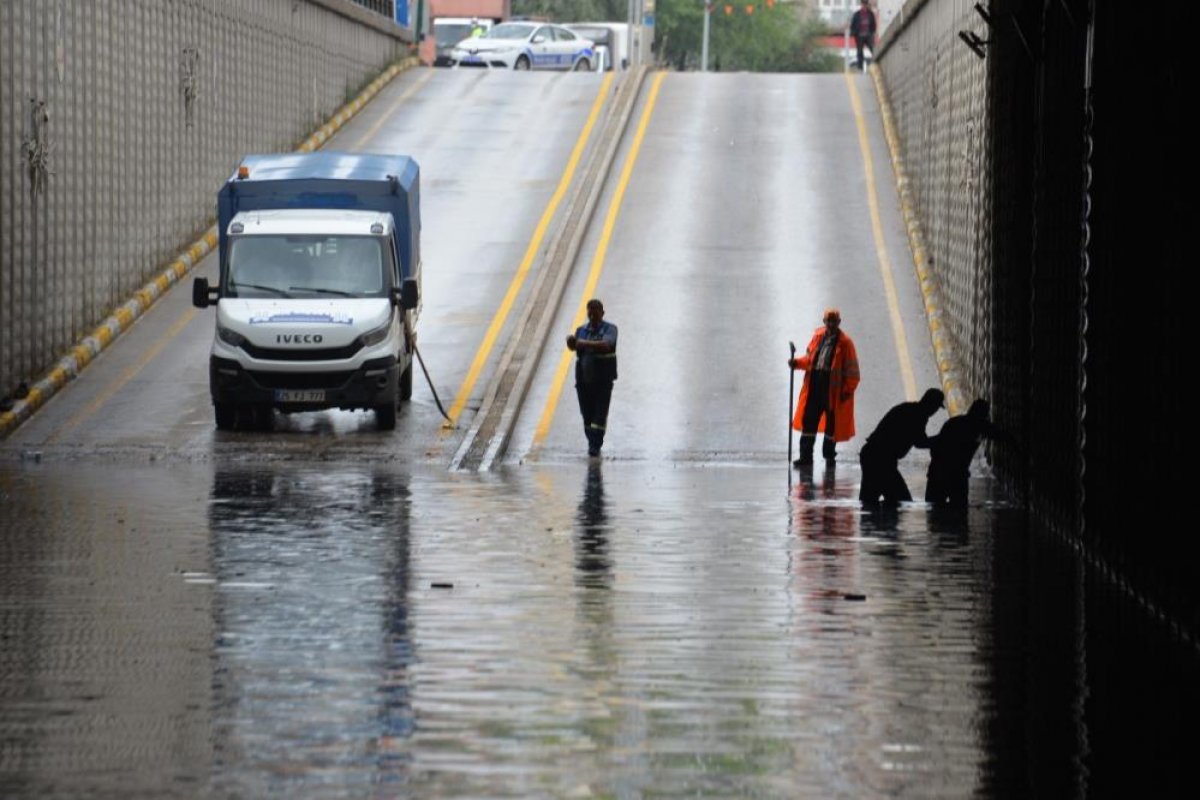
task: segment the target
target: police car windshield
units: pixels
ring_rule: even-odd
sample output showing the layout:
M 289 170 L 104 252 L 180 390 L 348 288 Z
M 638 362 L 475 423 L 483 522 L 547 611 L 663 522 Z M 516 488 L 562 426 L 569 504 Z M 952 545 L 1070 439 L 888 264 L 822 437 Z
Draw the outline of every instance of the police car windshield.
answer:
M 503 23 L 488 30 L 482 38 L 511 40 L 516 39 L 526 39 L 531 35 L 537 26 L 531 24 L 517 23 Z

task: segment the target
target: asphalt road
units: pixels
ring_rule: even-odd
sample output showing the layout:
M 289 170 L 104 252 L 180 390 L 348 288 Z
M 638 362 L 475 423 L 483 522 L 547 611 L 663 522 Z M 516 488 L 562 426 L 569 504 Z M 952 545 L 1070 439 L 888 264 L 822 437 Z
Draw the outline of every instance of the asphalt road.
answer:
M 873 90 L 867 75 L 651 74 L 630 120 L 508 450 L 508 462 L 576 459 L 585 449 L 562 344 L 588 295 L 600 296 L 621 332 L 620 367 L 605 455 L 608 460 L 758 462 L 785 459 L 789 339 L 802 348 L 828 304 L 842 308 L 845 330 L 857 343 L 864 377 L 857 399 L 859 436 L 842 449 L 851 455 L 888 406 L 937 381 L 922 300 L 916 284 Z M 422 374 L 394 433 L 377 432 L 370 412 L 325 412 L 277 417 L 275 433 L 216 432 L 207 390 L 207 352 L 213 331 L 213 314 L 190 307 L 190 279 L 176 286 L 77 378 L 2 443 L 2 452 L 29 457 L 141 454 L 188 459 L 214 457 L 225 451 L 291 458 L 313 455 L 450 464 L 521 310 L 552 229 L 556 192 L 573 165 L 586 128 L 601 96 L 602 78 L 593 74 L 533 74 L 417 69 L 402 74 L 326 145 L 326 149 L 410 153 L 421 166 L 424 290 L 418 342 L 439 400 L 456 422 L 448 427 Z M 215 256 L 208 256 L 192 274 L 215 277 Z
M 1142 794 L 1177 796 L 1190 746 L 1171 723 L 1198 713 L 1195 657 L 1056 537 L 1033 534 L 1024 511 L 995 496 L 985 469 L 973 475 L 970 509 L 944 514 L 919 502 L 872 512 L 857 503 L 858 447 L 889 406 L 938 383 L 922 295 L 916 282 L 869 76 L 649 74 L 629 121 L 504 455 L 487 475 L 450 470 L 536 283 L 573 173 L 600 144 L 583 138 L 608 89 L 602 77 L 422 69 L 402 73 L 326 147 L 412 154 L 422 168 L 424 299 L 418 341 L 438 395 L 456 423 L 448 427 L 421 374 L 393 432 L 378 431 L 371 412 L 277 415 L 275 432 L 216 431 L 206 382 L 213 313 L 191 307 L 189 280 L 174 288 L 0 446 L 0 795 L 8 796 L 556 796 L 1071 796 L 1133 780 Z M 839 306 L 862 363 L 856 438 L 814 475 L 787 485 L 788 340 L 803 348 L 827 305 Z M 590 296 L 601 296 L 620 334 L 618 379 L 603 460 L 587 460 L 563 341 Z M 923 496 L 924 457 L 916 452 L 901 464 L 914 496 Z M 211 256 L 195 272 L 216 277 Z

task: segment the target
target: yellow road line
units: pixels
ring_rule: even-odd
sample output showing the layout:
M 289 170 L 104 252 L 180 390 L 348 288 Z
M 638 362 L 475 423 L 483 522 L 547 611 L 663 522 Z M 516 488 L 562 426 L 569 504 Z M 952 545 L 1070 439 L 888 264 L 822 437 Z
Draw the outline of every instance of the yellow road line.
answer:
M 372 139 L 384 123 L 388 121 L 398 108 L 421 88 L 432 76 L 432 70 L 427 70 L 406 90 L 400 95 L 374 125 L 369 128 L 358 141 L 355 147 L 362 148 Z
M 916 387 L 909 350 L 900 312 L 891 265 L 884 241 L 874 174 L 874 169 L 864 117 L 854 78 L 848 71 L 845 75 L 854 113 L 866 176 L 868 201 L 873 236 L 880 270 L 883 281 L 902 379 L 908 400 L 916 400 Z
M 653 82 L 633 141 L 622 171 L 619 182 L 609 204 L 604 225 L 592 262 L 588 278 L 572 325 L 573 330 L 582 324 L 586 316 L 586 303 L 593 296 L 603 267 L 607 251 L 627 186 L 630 180 L 657 98 L 661 83 L 666 76 L 666 72 L 658 72 Z M 547 436 L 563 389 L 573 354 L 570 350 L 564 349 L 555 373 L 548 398 L 533 438 L 533 450 L 537 449 Z
M 151 348 L 144 352 L 137 362 L 126 369 L 87 405 L 56 430 L 46 439 L 46 443 L 51 443 L 74 428 L 97 411 L 109 400 L 120 391 L 171 342 L 198 313 L 195 308 L 189 308 Z
M 570 184 L 604 103 L 614 76 L 610 73 L 605 76 L 585 125 L 576 143 L 563 175 L 542 216 L 520 264 L 474 358 L 467 374 L 447 415 L 449 419 L 442 427 L 443 431 L 453 428 L 472 392 L 484 365 L 487 361 L 537 254 L 554 215 Z

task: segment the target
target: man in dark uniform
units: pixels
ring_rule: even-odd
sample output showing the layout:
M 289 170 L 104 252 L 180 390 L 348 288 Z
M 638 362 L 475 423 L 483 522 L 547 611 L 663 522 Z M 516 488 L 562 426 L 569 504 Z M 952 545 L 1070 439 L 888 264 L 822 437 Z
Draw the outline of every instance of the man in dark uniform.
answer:
M 860 454 L 862 472 L 860 498 L 863 503 L 874 504 L 881 501 L 891 504 L 913 499 L 898 469 L 898 461 L 908 453 L 911 448 L 929 448 L 929 439 L 925 430 L 928 420 L 944 405 L 944 393 L 940 390 L 930 388 L 919 401 L 900 403 L 889 410 L 866 440 Z
M 575 372 L 577 394 L 590 456 L 598 458 L 603 444 L 613 384 L 617 377 L 616 349 L 618 332 L 616 326 L 604 320 L 604 309 L 600 299 L 590 299 L 587 304 L 588 321 L 566 339 L 567 348 L 577 353 Z
M 930 439 L 929 447 L 931 459 L 927 474 L 926 501 L 938 505 L 945 505 L 965 508 L 967 504 L 971 461 L 983 439 L 1009 441 L 1010 437 L 1003 434 L 989 419 L 990 405 L 985 399 L 976 399 L 966 414 L 952 417 L 945 422 L 940 432 Z

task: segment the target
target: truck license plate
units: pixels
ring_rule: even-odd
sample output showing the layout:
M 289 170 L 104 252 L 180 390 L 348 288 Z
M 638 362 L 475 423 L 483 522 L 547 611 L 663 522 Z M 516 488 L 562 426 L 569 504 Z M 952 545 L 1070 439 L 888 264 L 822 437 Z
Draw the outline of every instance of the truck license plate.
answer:
M 276 402 L 287 403 L 320 403 L 325 401 L 325 390 L 275 390 L 274 397 Z

